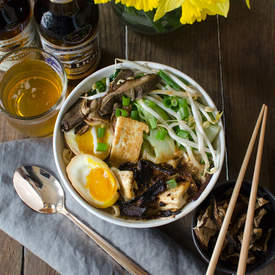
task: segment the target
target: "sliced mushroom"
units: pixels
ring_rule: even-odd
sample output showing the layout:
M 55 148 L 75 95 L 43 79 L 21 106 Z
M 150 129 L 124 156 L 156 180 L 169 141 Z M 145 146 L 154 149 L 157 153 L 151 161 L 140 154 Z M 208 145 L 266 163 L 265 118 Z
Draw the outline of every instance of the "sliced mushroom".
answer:
M 117 76 L 114 80 L 111 85 L 111 89 L 114 91 L 115 90 L 130 77 L 132 77 L 134 74 L 134 72 L 129 69 L 124 69 L 120 70 L 120 71 Z
M 160 82 L 160 78 L 158 75 L 154 74 L 150 74 L 143 76 L 139 79 L 127 80 L 123 83 L 116 89 L 114 90 L 110 90 L 108 94 L 102 98 L 101 106 L 99 112 L 102 116 L 107 115 L 112 113 L 114 103 L 117 102 L 121 101 L 122 95 L 126 95 L 132 99 L 133 100 L 137 98 L 140 98 L 145 94 L 151 90 Z
M 87 113 L 87 117 L 85 119 L 86 124 L 91 125 L 89 126 L 94 126 L 98 125 L 102 123 L 108 124 L 108 120 L 105 119 L 101 117 L 98 113 L 98 112 L 100 105 L 100 99 L 98 99 L 96 100 L 88 101 L 88 100 L 83 104 L 82 108 L 82 112 Z
M 82 112 L 83 100 L 79 99 L 65 114 L 61 123 L 61 127 L 63 131 L 68 131 L 70 130 L 79 124 L 83 121 L 86 115 L 83 113 Z
M 82 135 L 88 131 L 89 129 L 89 125 L 88 125 L 84 122 L 82 122 L 82 123 L 77 126 L 76 126 L 74 130 L 75 134 Z

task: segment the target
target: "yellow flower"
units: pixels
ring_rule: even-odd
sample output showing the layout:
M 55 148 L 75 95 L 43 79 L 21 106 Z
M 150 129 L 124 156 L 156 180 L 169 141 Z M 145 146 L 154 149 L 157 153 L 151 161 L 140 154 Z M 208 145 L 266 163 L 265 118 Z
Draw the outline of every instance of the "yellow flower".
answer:
M 185 0 L 182 5 L 182 15 L 180 20 L 182 24 L 192 24 L 196 21 L 199 22 L 206 19 L 207 15 L 213 15 L 218 14 L 227 17 L 227 16 L 229 9 L 229 0 Z
M 191 24 L 197 21 L 199 22 L 205 19 L 207 15 L 213 15 L 217 14 L 222 15 L 226 17 L 229 9 L 229 0 L 159 0 L 159 4 L 153 21 L 156 21 L 166 14 L 166 13 L 175 9 L 181 6 L 182 10 L 181 23 L 184 24 L 188 23 Z
M 115 0 L 115 3 L 120 3 L 128 7 L 134 7 L 138 10 L 142 10 L 146 12 L 158 7 L 158 4 L 159 0 Z M 105 3 L 109 2 L 111 0 L 94 0 L 94 1 L 96 4 Z
M 175 9 L 181 6 L 182 4 L 185 0 L 159 0 L 159 4 L 156 12 L 154 17 L 154 21 L 156 21 L 166 14 L 166 13 Z
M 205 11 L 198 6 L 191 3 L 194 1 L 185 0 L 183 4 L 182 5 L 182 15 L 180 19 L 180 22 L 183 24 L 192 24 L 196 21 L 199 22 L 206 19 L 206 15 Z
M 120 3 L 128 7 L 134 7 L 138 10 L 143 10 L 146 12 L 152 10 L 156 8 L 156 12 L 154 17 L 154 21 L 156 21 L 163 17 L 166 13 L 181 7 L 182 11 L 182 15 L 179 21 L 183 24 L 192 24 L 197 21 L 198 22 L 206 19 L 207 15 L 215 15 L 217 14 L 226 17 L 228 13 L 230 4 L 230 0 L 115 0 L 115 3 Z M 111 0 L 93 0 L 96 4 L 109 2 Z M 245 0 L 249 9 L 250 7 L 250 0 Z
M 111 1 L 112 0 L 94 0 L 94 3 L 97 4 L 104 4 Z

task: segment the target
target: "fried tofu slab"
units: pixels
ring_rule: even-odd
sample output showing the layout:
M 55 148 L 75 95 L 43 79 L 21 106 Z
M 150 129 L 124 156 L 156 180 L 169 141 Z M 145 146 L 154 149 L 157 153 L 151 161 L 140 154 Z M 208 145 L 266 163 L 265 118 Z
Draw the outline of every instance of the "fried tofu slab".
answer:
M 116 167 L 123 163 L 128 162 L 137 162 L 139 157 L 141 148 L 143 141 L 143 132 L 149 133 L 149 127 L 145 123 L 141 122 L 125 117 L 120 116 L 117 119 L 110 157 L 110 162 Z

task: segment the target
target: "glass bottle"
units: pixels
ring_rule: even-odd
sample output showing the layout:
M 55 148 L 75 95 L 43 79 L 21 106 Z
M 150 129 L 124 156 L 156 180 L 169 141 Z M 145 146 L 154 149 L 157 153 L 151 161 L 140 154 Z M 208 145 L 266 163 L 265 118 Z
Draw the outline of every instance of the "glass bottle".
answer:
M 32 12 L 31 5 L 29 0 L 0 0 L 0 59 L 7 53 L 13 50 L 18 48 L 23 47 L 35 46 L 36 43 L 35 38 L 35 32 L 32 21 Z M 1 65 L 0 70 L 6 71 L 6 68 Z M 13 55 L 13 60 L 17 56 Z M 10 62 L 13 62 L 11 58 Z
M 64 66 L 67 74 L 68 79 L 77 79 L 82 78 L 94 71 L 99 63 L 100 58 L 100 54 L 98 34 L 98 20 L 99 16 L 98 7 L 94 4 L 92 0 L 37 0 L 34 7 L 34 17 L 39 29 L 41 43 L 44 50 L 57 56 Z

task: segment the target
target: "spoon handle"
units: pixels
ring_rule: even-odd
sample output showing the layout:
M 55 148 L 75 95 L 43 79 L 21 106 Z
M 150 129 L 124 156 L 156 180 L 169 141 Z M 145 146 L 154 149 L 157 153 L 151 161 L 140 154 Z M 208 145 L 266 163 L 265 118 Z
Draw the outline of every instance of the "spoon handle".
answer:
M 140 267 L 133 261 L 128 257 L 122 253 L 104 239 L 98 234 L 94 231 L 88 227 L 71 213 L 69 212 L 64 208 L 59 210 L 59 212 L 67 217 L 92 239 L 93 239 L 98 246 L 99 246 L 117 262 L 131 274 L 140 275 L 144 275 L 149 274 L 145 271 Z

